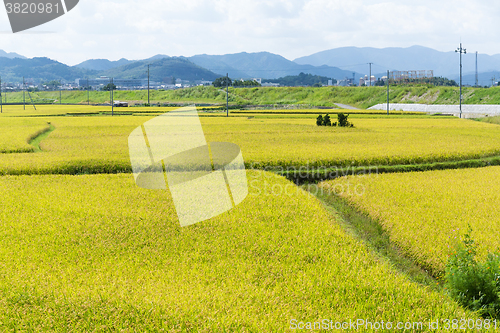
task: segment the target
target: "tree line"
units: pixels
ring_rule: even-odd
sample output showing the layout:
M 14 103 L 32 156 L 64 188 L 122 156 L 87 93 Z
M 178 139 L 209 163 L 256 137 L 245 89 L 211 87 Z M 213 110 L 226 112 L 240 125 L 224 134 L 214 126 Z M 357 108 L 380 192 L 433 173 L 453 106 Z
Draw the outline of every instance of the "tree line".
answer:
M 262 85 L 258 82 L 254 80 L 232 80 L 228 77 L 219 77 L 221 78 L 217 78 L 213 83 L 213 87 L 224 87 L 228 86 L 241 87 L 251 87 L 260 86 Z

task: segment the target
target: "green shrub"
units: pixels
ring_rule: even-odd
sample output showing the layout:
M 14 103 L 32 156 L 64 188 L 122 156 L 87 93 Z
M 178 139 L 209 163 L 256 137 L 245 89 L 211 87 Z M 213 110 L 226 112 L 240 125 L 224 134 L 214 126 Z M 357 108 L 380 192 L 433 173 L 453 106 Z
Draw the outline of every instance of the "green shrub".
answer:
M 344 115 L 343 113 L 339 113 L 338 116 L 338 126 L 341 127 L 354 127 L 354 125 L 348 121 L 349 114 Z
M 337 127 L 335 126 L 344 127 L 354 127 L 354 125 L 348 121 L 349 114 L 345 115 L 343 113 L 339 113 L 338 116 L 338 122 L 332 122 L 330 117 L 327 113 L 324 117 L 321 115 L 319 115 L 316 120 L 316 125 L 319 126 L 328 126 Z
M 322 115 L 319 115 L 317 118 L 316 122 L 317 126 L 323 126 L 323 119 Z
M 325 126 L 329 126 L 333 125 L 331 123 L 331 119 L 329 115 L 327 114 L 326 114 L 323 120 L 323 125 Z
M 445 286 L 448 294 L 463 306 L 471 310 L 476 311 L 483 317 L 487 317 L 500 318 L 500 296 L 500 253 L 489 253 L 485 262 L 478 262 L 476 258 L 477 252 L 476 246 L 474 240 L 470 237 L 470 231 L 465 235 L 462 243 L 457 246 L 456 252 L 451 255 L 445 269 Z

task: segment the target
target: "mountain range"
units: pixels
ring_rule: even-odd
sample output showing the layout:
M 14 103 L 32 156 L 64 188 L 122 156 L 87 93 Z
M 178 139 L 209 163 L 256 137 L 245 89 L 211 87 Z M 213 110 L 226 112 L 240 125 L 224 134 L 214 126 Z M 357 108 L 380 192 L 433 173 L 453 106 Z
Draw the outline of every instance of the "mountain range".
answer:
M 372 68 L 372 73 L 384 73 L 388 70 L 434 70 L 434 76 L 441 76 L 458 81 L 460 64 L 459 54 L 454 51 L 442 52 L 430 48 L 419 46 L 414 46 L 406 48 L 384 48 L 380 49 L 374 48 L 343 47 L 320 52 L 308 56 L 295 59 L 294 62 L 301 64 L 337 66 L 343 69 L 351 69 L 358 72 L 366 72 L 370 69 L 368 63 L 373 63 Z M 500 71 L 500 54 L 494 55 L 478 54 L 478 71 L 480 74 L 480 85 L 486 85 L 491 82 L 490 72 Z M 473 85 L 475 80 L 475 68 L 476 56 L 475 52 L 468 52 L 462 56 L 463 74 L 464 83 Z
M 26 59 L 27 58 L 23 56 L 13 52 L 8 53 L 2 50 L 0 50 L 0 57 L 3 57 L 11 59 L 18 58 L 22 59 Z
M 115 61 L 111 61 L 107 59 L 91 59 L 83 62 L 73 67 L 75 67 L 83 69 L 101 71 L 107 70 L 124 65 L 126 65 L 132 62 L 134 62 L 133 61 L 122 58 L 122 59 Z
M 218 77 L 228 75 L 232 78 L 241 78 L 246 79 L 257 78 L 274 79 L 290 75 L 297 75 L 302 72 L 329 77 L 342 79 L 345 77 L 352 77 L 352 72 L 329 66 L 300 65 L 281 56 L 267 52 L 251 53 L 242 53 L 222 55 L 197 55 L 190 57 L 180 57 L 176 58 L 163 55 L 157 55 L 148 59 L 137 61 L 133 61 L 125 59 L 121 59 L 117 61 L 110 61 L 106 59 L 102 59 L 88 60 L 75 66 L 79 68 L 91 70 L 100 70 L 105 71 L 104 75 L 122 78 L 129 78 L 136 77 L 141 71 L 129 71 L 140 63 L 143 65 L 151 64 L 151 68 L 161 69 L 158 60 L 169 59 L 176 59 L 179 69 L 187 68 L 189 62 L 209 71 L 216 74 Z M 182 79 L 191 80 L 194 74 L 196 78 L 200 76 L 206 79 L 211 80 L 212 75 L 205 73 L 183 73 L 182 71 L 170 72 L 163 70 L 163 75 L 158 72 L 151 71 L 152 75 L 156 75 L 155 80 L 158 80 L 158 76 L 169 76 L 182 77 Z M 356 72 L 356 76 L 362 75 Z
M 208 80 L 212 81 L 221 76 L 190 61 L 184 58 L 178 57 L 154 57 L 146 60 L 130 62 L 128 64 L 112 68 L 106 71 L 100 72 L 100 75 L 121 79 L 139 79 L 147 77 L 148 67 L 149 66 L 150 80 L 157 82 L 172 83 L 173 78 L 179 78 L 183 80 L 194 81 Z
M 315 66 L 308 64 L 299 64 L 289 60 L 281 56 L 267 52 L 251 53 L 242 53 L 222 55 L 198 55 L 187 58 L 191 61 L 214 72 L 225 75 L 227 73 L 230 77 L 247 79 L 252 78 L 259 78 L 274 79 L 291 75 L 297 75 L 302 72 L 315 75 L 319 75 L 339 79 L 343 79 L 346 77 L 352 77 L 353 72 L 350 70 L 343 70 L 334 66 L 326 65 Z M 356 77 L 362 74 L 355 73 Z
M 18 57 L 14 58 L 0 57 L 0 75 L 3 82 L 15 82 L 19 83 L 23 81 L 23 77 L 27 79 L 28 82 L 35 81 L 41 81 L 60 80 L 73 81 L 77 78 L 82 77 L 99 75 L 97 71 L 83 69 L 76 67 L 71 67 L 45 57 L 36 57 L 31 59 Z
M 356 77 L 356 79 L 369 73 L 368 63 L 372 63 L 372 75 L 379 77 L 385 75 L 387 70 L 433 70 L 435 76 L 441 76 L 458 81 L 459 65 L 459 55 L 453 51 L 443 52 L 420 46 L 413 46 L 406 48 L 369 48 L 347 47 L 337 48 L 320 52 L 291 61 L 279 55 L 267 52 L 214 55 L 201 54 L 189 57 L 171 57 L 160 54 L 144 60 L 134 60 L 122 59 L 115 61 L 104 59 L 91 59 L 74 66 L 69 66 L 57 61 L 46 58 L 26 58 L 21 55 L 0 50 L 0 74 L 4 81 L 21 81 L 23 76 L 34 81 L 53 80 L 73 81 L 78 78 L 104 76 L 114 77 L 118 79 L 147 78 L 148 64 L 152 81 L 165 82 L 173 77 L 191 81 L 200 80 L 211 80 L 227 74 L 234 79 L 248 79 L 253 78 L 274 79 L 290 75 L 297 75 L 302 72 L 339 79 Z M 493 76 L 500 78 L 500 55 L 478 54 L 479 84 L 484 85 L 491 84 Z M 475 83 L 475 69 L 476 53 L 472 52 L 463 55 L 463 83 L 472 85 Z

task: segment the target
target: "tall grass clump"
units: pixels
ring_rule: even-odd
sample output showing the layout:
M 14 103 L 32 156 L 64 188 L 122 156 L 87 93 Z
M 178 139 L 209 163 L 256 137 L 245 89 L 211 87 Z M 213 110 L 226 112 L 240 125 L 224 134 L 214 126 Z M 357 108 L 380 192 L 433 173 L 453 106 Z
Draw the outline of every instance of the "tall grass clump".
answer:
M 481 262 L 477 260 L 477 247 L 470 234 L 471 228 L 464 236 L 462 242 L 457 247 L 455 252 L 449 257 L 445 272 L 445 286 L 450 296 L 463 306 L 485 317 L 499 318 L 500 316 L 500 252 L 489 253 L 485 261 Z

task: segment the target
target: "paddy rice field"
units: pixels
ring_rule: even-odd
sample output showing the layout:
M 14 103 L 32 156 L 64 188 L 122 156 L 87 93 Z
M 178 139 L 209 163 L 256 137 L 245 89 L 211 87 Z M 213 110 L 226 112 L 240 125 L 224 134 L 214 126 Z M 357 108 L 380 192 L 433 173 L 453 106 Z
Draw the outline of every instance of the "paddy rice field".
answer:
M 200 112 L 202 126 L 208 142 L 231 142 L 240 146 L 247 168 L 249 195 L 241 204 L 226 213 L 189 227 L 180 227 L 170 192 L 137 188 L 132 175 L 127 140 L 131 131 L 153 117 L 173 109 L 133 108 L 110 115 L 110 107 L 62 106 L 32 108 L 6 107 L 0 118 L 0 330 L 35 332 L 272 332 L 293 331 L 293 322 L 319 322 L 327 318 L 331 324 L 360 320 L 412 323 L 449 319 L 481 320 L 478 315 L 460 306 L 448 296 L 435 279 L 463 232 L 470 224 L 482 255 L 499 247 L 500 166 L 476 168 L 347 176 L 318 183 L 316 188 L 375 220 L 401 252 L 429 277 L 427 282 L 417 282 L 350 229 L 347 218 L 305 186 L 299 186 L 271 171 L 277 168 L 289 168 L 409 165 L 492 158 L 500 155 L 500 128 L 498 124 L 416 114 L 351 114 L 355 128 L 316 127 L 315 118 L 325 110 L 301 114 L 281 113 L 233 113 L 227 118 L 224 113 Z M 363 325 L 358 331 L 372 331 Z

